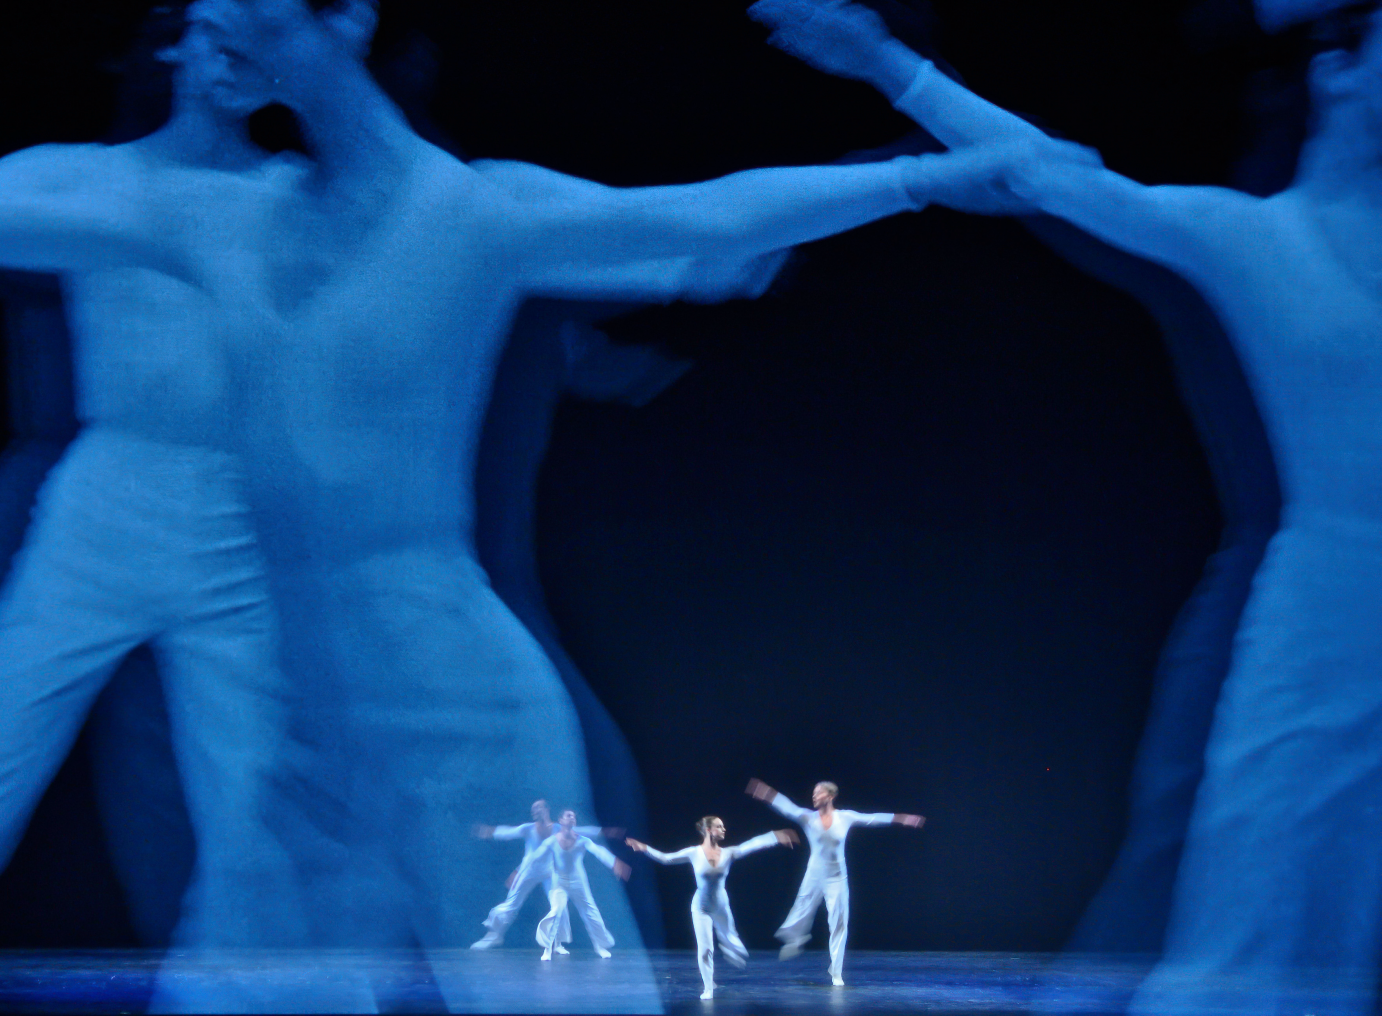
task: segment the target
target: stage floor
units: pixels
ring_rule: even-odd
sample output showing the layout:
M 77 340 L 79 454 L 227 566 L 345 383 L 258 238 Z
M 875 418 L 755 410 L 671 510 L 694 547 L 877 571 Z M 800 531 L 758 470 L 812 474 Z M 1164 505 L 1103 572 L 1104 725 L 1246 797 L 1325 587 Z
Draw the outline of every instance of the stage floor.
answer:
M 365 984 L 382 1012 L 445 1013 L 439 984 L 448 986 L 456 1011 L 557 1013 L 654 1011 L 658 1003 L 671 1014 L 793 1014 L 799 1016 L 886 1013 L 967 1014 L 1066 1013 L 1099 1016 L 1118 1012 L 1144 970 L 1136 964 L 1090 961 L 1077 969 L 1052 967 L 1052 958 L 1039 955 L 852 952 L 847 956 L 844 988 L 831 986 L 824 951 L 811 951 L 781 964 L 770 951 L 758 951 L 743 972 L 720 960 L 715 971 L 720 987 L 713 1002 L 701 1001 L 699 975 L 692 952 L 620 953 L 603 962 L 585 948 L 543 964 L 536 949 L 508 948 L 486 952 L 463 950 L 435 953 L 426 962 L 420 954 L 373 955 L 338 953 L 309 960 L 284 955 L 250 954 L 213 967 L 190 964 L 178 972 L 181 983 L 215 990 L 218 984 L 252 978 L 268 971 L 311 989 L 320 984 L 325 1000 L 351 979 Z M 161 958 L 153 953 L 76 953 L 0 952 L 0 1013 L 127 1013 L 145 1010 Z

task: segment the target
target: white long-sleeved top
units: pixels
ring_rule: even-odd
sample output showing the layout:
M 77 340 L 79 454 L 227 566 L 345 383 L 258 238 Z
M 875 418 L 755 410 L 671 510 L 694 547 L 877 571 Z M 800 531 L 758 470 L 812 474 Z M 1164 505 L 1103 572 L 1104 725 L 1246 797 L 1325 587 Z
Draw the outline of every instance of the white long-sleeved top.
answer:
M 556 825 L 550 823 L 548 837 L 542 836 L 535 821 L 513 826 L 496 826 L 491 837 L 495 840 L 509 841 L 521 839 L 524 843 L 524 857 L 525 861 L 541 847 L 542 843 L 560 828 Z M 602 827 L 594 826 L 575 826 L 575 832 L 580 836 L 593 837 L 602 835 Z
M 719 864 L 712 864 L 700 844 L 670 854 L 648 847 L 645 853 L 660 864 L 669 865 L 691 863 L 698 888 L 691 904 L 709 910 L 722 898 L 727 898 L 724 885 L 733 861 L 748 854 L 774 846 L 778 843 L 775 833 L 768 832 L 736 846 L 722 847 Z
M 835 808 L 830 828 L 823 828 L 819 811 L 798 806 L 778 792 L 771 802 L 773 808 L 802 827 L 811 851 L 806 874 L 831 879 L 847 879 L 847 868 L 845 858 L 845 840 L 852 826 L 876 826 L 892 824 L 895 813 L 878 813 L 868 814 Z
M 586 877 L 583 861 L 587 851 L 607 867 L 613 869 L 618 859 L 608 850 L 584 835 L 577 835 L 574 846 L 565 849 L 558 841 L 560 834 L 559 829 L 524 860 L 524 868 L 548 864 L 558 882 L 571 880 L 584 881 Z

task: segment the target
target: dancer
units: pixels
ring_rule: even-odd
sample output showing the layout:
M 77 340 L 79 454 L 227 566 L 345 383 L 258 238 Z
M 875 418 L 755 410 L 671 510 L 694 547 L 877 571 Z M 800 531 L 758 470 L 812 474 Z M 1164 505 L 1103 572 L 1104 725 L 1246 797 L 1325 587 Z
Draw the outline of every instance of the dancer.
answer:
M 794 830 L 779 830 L 762 834 L 736 846 L 724 848 L 725 826 L 720 817 L 706 816 L 697 822 L 696 828 L 703 838 L 702 843 L 670 854 L 663 853 L 636 839 L 626 839 L 627 845 L 664 865 L 687 863 L 692 865 L 696 881 L 696 890 L 691 901 L 691 916 L 697 943 L 697 959 L 703 982 L 702 999 L 712 999 L 717 986 L 714 981 L 714 951 L 717 935 L 721 949 L 732 965 L 742 968 L 746 965 L 748 952 L 737 932 L 725 885 L 733 861 L 751 853 L 781 844 L 791 848 L 801 840 Z
M 544 885 L 551 906 L 554 887 L 551 860 L 537 864 L 526 863 L 554 833 L 547 800 L 540 799 L 531 806 L 532 821 L 516 826 L 477 826 L 476 834 L 479 838 L 503 841 L 522 840 L 524 844 L 523 863 L 509 876 L 509 892 L 507 899 L 491 910 L 485 924 L 489 930 L 484 937 L 471 945 L 471 949 L 486 949 L 501 945 L 507 927 L 511 924 L 530 892 L 539 884 Z M 555 940 L 555 953 L 566 954 L 563 943 L 572 941 L 569 918 L 563 910 Z M 622 835 L 622 830 L 607 830 L 597 826 L 575 827 L 575 834 L 589 838 Z
M 926 822 L 923 816 L 899 813 L 866 814 L 834 808 L 838 787 L 832 782 L 819 782 L 812 791 L 812 809 L 798 807 L 774 789 L 757 779 L 751 779 L 746 789 L 747 794 L 770 805 L 781 814 L 802 826 L 810 848 L 808 866 L 794 904 L 783 924 L 775 934 L 784 943 L 778 958 L 785 960 L 799 955 L 811 937 L 811 928 L 823 898 L 828 909 L 830 972 L 834 986 L 843 986 L 842 972 L 849 917 L 849 891 L 844 849 L 845 839 L 853 826 L 875 826 L 895 824 L 918 829 Z
M 1311 1011 L 1370 1013 L 1382 930 L 1382 863 L 1373 847 L 1382 831 L 1382 816 L 1373 805 L 1382 774 L 1377 723 L 1382 697 L 1373 676 L 1382 647 L 1382 519 L 1376 485 L 1382 436 L 1376 393 L 1382 381 L 1382 359 L 1371 337 L 1382 317 L 1375 261 L 1382 235 L 1382 173 L 1382 15 L 1365 13 L 1357 46 L 1323 52 L 1312 62 L 1310 80 L 1313 122 L 1292 187 L 1266 200 L 1215 187 L 1145 186 L 1093 166 L 1053 165 L 1040 156 L 1040 142 L 1015 143 L 1008 165 L 992 182 L 1122 249 L 1180 273 L 1207 295 L 1233 338 L 1264 413 L 1283 484 L 1283 521 L 1256 576 L 1218 707 L 1178 880 L 1165 958 L 1139 990 L 1132 1011 L 1150 1014 Z M 907 56 L 894 47 L 889 67 L 898 101 L 937 110 L 963 99 L 962 123 L 1002 123 L 1002 112 L 947 83 L 913 56 L 907 85 Z M 1263 4 L 1264 13 L 1289 7 L 1313 14 L 1314 4 Z
M 1164 267 L 1113 248 L 1057 219 L 1030 215 L 1022 223 L 1074 266 L 1136 298 L 1157 321 L 1175 370 L 1179 392 L 1193 422 L 1214 481 L 1222 520 L 1221 538 L 1194 591 L 1178 615 L 1158 661 L 1153 694 L 1133 774 L 1127 833 L 1105 884 L 1088 907 L 1067 948 L 1076 951 L 1155 954 L 1162 950 L 1173 890 L 1221 686 L 1229 671 L 1233 637 L 1247 601 L 1252 578 L 1279 523 L 1280 492 L 1265 429 L 1229 336 L 1194 287 Z M 761 0 L 749 14 L 773 30 L 769 42 L 823 71 L 872 84 L 927 130 L 954 147 L 1017 138 L 1045 141 L 1033 126 L 993 107 L 937 74 L 902 99 L 921 65 L 911 49 L 930 40 L 909 40 L 906 48 L 868 6 L 831 0 Z
M 561 813 L 558 831 L 546 839 L 542 845 L 524 864 L 524 868 L 547 867 L 553 872 L 554 884 L 551 893 L 551 909 L 539 924 L 536 938 L 544 948 L 541 960 L 551 961 L 558 933 L 569 902 L 574 901 L 597 954 L 602 959 L 609 959 L 614 942 L 591 895 L 583 858 L 588 851 L 609 868 L 618 879 L 627 881 L 631 873 L 630 867 L 605 848 L 577 832 L 575 811 L 568 809 Z M 527 880 L 527 874 L 521 869 L 518 879 Z

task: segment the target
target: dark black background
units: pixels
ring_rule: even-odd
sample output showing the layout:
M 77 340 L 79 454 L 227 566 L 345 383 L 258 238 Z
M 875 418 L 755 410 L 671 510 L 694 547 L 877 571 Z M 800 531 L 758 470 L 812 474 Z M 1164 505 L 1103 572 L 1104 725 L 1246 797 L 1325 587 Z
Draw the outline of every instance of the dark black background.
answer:
M 926 830 L 864 830 L 851 839 L 854 946 L 871 949 L 1057 949 L 1104 873 L 1121 836 L 1127 780 L 1160 643 L 1218 535 L 1213 490 L 1152 322 L 1134 302 L 1070 269 L 1016 224 L 929 210 L 811 246 L 791 286 L 753 305 L 645 310 L 613 327 L 619 340 L 659 340 L 697 360 L 697 370 L 644 410 L 572 403 L 562 410 L 541 486 L 539 549 L 549 601 L 573 655 L 630 739 L 648 790 L 652 842 L 669 850 L 693 842 L 696 817 L 722 814 L 733 842 L 781 823 L 741 790 L 756 775 L 803 801 L 819 778 L 840 783 L 842 807 L 926 813 Z M 909 125 L 866 87 L 818 75 L 768 47 L 737 1 L 435 3 L 416 6 L 443 59 L 436 119 L 473 155 L 526 159 L 619 185 L 687 181 L 751 166 L 828 160 L 905 134 Z M 979 92 L 1101 149 L 1110 165 L 1147 182 L 1224 181 L 1243 140 L 1240 94 L 1248 77 L 1276 55 L 1231 2 L 1198 6 L 1166 0 L 936 0 L 945 53 Z M 0 146 L 98 138 L 111 115 L 111 60 L 145 5 L 89 0 L 5 4 L 0 23 Z M 122 945 L 130 939 L 77 763 L 61 776 L 0 888 L 0 945 Z M 787 909 L 805 856 L 747 860 L 731 886 L 740 927 L 750 947 L 764 946 Z M 639 866 L 635 878 L 660 880 L 669 945 L 690 946 L 688 874 Z

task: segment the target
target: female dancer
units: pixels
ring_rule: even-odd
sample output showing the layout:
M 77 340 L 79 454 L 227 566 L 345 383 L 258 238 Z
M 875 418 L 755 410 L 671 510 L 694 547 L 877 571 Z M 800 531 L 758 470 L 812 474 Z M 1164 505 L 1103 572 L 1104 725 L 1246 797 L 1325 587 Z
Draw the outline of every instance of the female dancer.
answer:
M 925 820 L 922 816 L 897 813 L 864 814 L 835 808 L 833 803 L 839 788 L 831 782 L 819 782 L 812 792 L 812 809 L 800 808 L 760 780 L 752 779 L 745 792 L 758 800 L 763 800 L 785 816 L 800 824 L 805 832 L 811 851 L 806 872 L 794 905 L 776 936 L 785 943 L 780 952 L 780 959 L 790 959 L 799 954 L 810 938 L 810 930 L 822 898 L 826 903 L 829 927 L 830 972 L 834 986 L 843 986 L 842 967 L 849 912 L 849 897 L 844 848 L 845 837 L 854 825 L 885 825 L 894 823 L 919 829 Z
M 691 863 L 698 886 L 691 902 L 691 916 L 697 942 L 697 958 L 704 985 L 701 999 L 711 999 L 716 986 L 713 979 L 715 932 L 717 928 L 721 949 L 732 964 L 741 968 L 746 964 L 747 950 L 738 936 L 724 883 L 734 860 L 747 854 L 780 844 L 792 847 L 801 840 L 793 830 L 780 830 L 763 834 L 735 847 L 722 847 L 726 829 L 719 817 L 707 816 L 697 822 L 696 827 L 703 837 L 702 843 L 670 854 L 665 854 L 635 839 L 626 839 L 626 843 L 633 849 L 664 865 Z
M 555 878 L 550 897 L 552 904 L 550 912 L 539 922 L 536 939 L 545 948 L 541 959 L 550 962 L 569 900 L 574 900 L 598 956 L 604 960 L 610 957 L 610 948 L 614 942 L 591 895 L 583 862 L 584 855 L 589 852 L 611 869 L 617 878 L 627 881 L 632 869 L 605 848 L 576 832 L 576 813 L 569 809 L 562 812 L 559 822 L 559 830 L 526 859 L 517 876 L 517 883 L 527 882 L 529 869 L 549 864 Z

